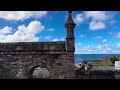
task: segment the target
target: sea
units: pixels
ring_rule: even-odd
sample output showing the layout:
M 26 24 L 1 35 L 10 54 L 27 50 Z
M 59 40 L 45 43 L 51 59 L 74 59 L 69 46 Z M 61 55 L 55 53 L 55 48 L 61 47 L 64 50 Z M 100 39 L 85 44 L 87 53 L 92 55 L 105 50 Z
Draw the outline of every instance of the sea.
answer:
M 89 62 L 87 63 L 89 63 L 91 59 L 91 61 L 96 60 L 102 60 L 104 58 L 102 57 L 109 56 L 120 56 L 120 54 L 75 54 L 75 63 L 78 64 L 83 62 L 83 60 L 88 60 Z

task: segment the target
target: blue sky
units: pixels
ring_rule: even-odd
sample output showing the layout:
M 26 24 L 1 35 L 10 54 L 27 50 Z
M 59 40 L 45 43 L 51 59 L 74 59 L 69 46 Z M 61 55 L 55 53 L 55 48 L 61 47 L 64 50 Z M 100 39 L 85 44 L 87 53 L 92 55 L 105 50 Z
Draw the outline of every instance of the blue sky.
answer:
M 66 35 L 66 30 L 64 26 L 67 20 L 67 11 L 0 11 L 0 41 L 1 43 L 8 42 L 35 42 L 40 41 L 38 42 L 57 41 L 65 41 Z M 76 24 L 75 33 L 75 46 L 76 48 L 75 53 L 78 54 L 120 54 L 120 12 L 118 11 L 73 11 L 72 16 L 73 14 L 73 19 Z

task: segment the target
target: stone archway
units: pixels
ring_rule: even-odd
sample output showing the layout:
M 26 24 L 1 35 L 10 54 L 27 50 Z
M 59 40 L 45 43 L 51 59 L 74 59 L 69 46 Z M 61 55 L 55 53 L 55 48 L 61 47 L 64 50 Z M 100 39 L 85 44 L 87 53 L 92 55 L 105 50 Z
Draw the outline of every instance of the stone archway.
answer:
M 31 68 L 28 75 L 29 75 L 28 78 L 31 79 L 50 79 L 50 75 L 48 70 L 44 67 L 40 66 L 36 66 L 32 68 Z M 37 69 L 39 70 L 36 70 Z
M 33 72 L 34 72 L 36 68 L 41 67 L 46 69 L 49 73 L 49 78 L 50 80 L 52 76 L 52 72 L 50 71 L 52 71 L 50 66 L 45 63 L 44 63 L 38 62 L 40 63 L 34 63 L 28 66 L 28 68 L 26 70 L 26 78 L 28 79 L 32 79 L 33 77 Z M 42 78 L 41 77 L 41 79 L 42 79 Z
M 30 64 L 25 66 L 27 67 L 23 67 L 25 68 L 25 77 L 28 79 L 32 78 L 33 72 L 35 69 L 36 68 L 40 66 L 46 68 L 47 69 L 49 73 L 50 79 L 62 79 L 66 78 L 66 60 L 68 59 L 63 56 L 65 55 L 58 55 L 60 54 L 56 55 L 52 56 L 54 55 L 49 55 L 47 56 L 46 54 L 47 57 L 43 59 L 38 58 L 34 58 L 33 62 Z M 41 57 L 40 55 L 39 57 Z
M 33 75 L 32 75 L 34 79 L 50 79 L 50 75 L 48 70 L 44 67 L 38 66 L 40 67 L 35 68 L 34 72 L 33 70 Z

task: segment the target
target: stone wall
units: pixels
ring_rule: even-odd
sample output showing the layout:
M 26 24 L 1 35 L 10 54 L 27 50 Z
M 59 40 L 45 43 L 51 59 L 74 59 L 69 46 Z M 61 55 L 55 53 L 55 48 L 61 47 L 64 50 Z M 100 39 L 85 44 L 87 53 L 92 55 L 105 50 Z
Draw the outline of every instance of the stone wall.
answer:
M 52 51 L 66 51 L 65 42 L 66 41 L 61 41 L 59 42 L 25 42 L 11 43 L 0 43 L 0 54 L 5 54 L 5 52 L 18 52 L 16 51 L 21 52 L 19 51 L 23 52 L 22 51 L 24 52 L 33 51 L 39 51 L 40 52 L 45 51 L 43 52 Z
M 35 68 L 36 67 L 40 66 L 44 66 L 48 70 L 50 74 L 50 78 L 53 79 L 58 78 L 56 79 L 61 79 L 66 78 L 66 62 L 67 60 L 66 55 L 67 55 L 65 46 L 65 42 L 50 42 L 42 43 L 36 42 L 32 43 L 26 42 L 28 43 L 1 43 L 0 46 L 0 78 L 10 79 L 13 78 L 20 78 L 24 79 L 31 78 L 33 72 Z
M 76 79 L 120 79 L 120 70 L 76 70 Z

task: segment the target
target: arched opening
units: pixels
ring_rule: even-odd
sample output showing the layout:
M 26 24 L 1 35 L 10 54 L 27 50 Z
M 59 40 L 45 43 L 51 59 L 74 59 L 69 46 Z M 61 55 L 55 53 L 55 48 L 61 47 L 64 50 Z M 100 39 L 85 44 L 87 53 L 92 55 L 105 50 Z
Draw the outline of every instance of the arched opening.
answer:
M 28 78 L 31 79 L 50 79 L 50 75 L 48 70 L 47 69 L 47 68 L 40 66 L 36 66 L 32 68 L 31 68 L 28 74 Z

